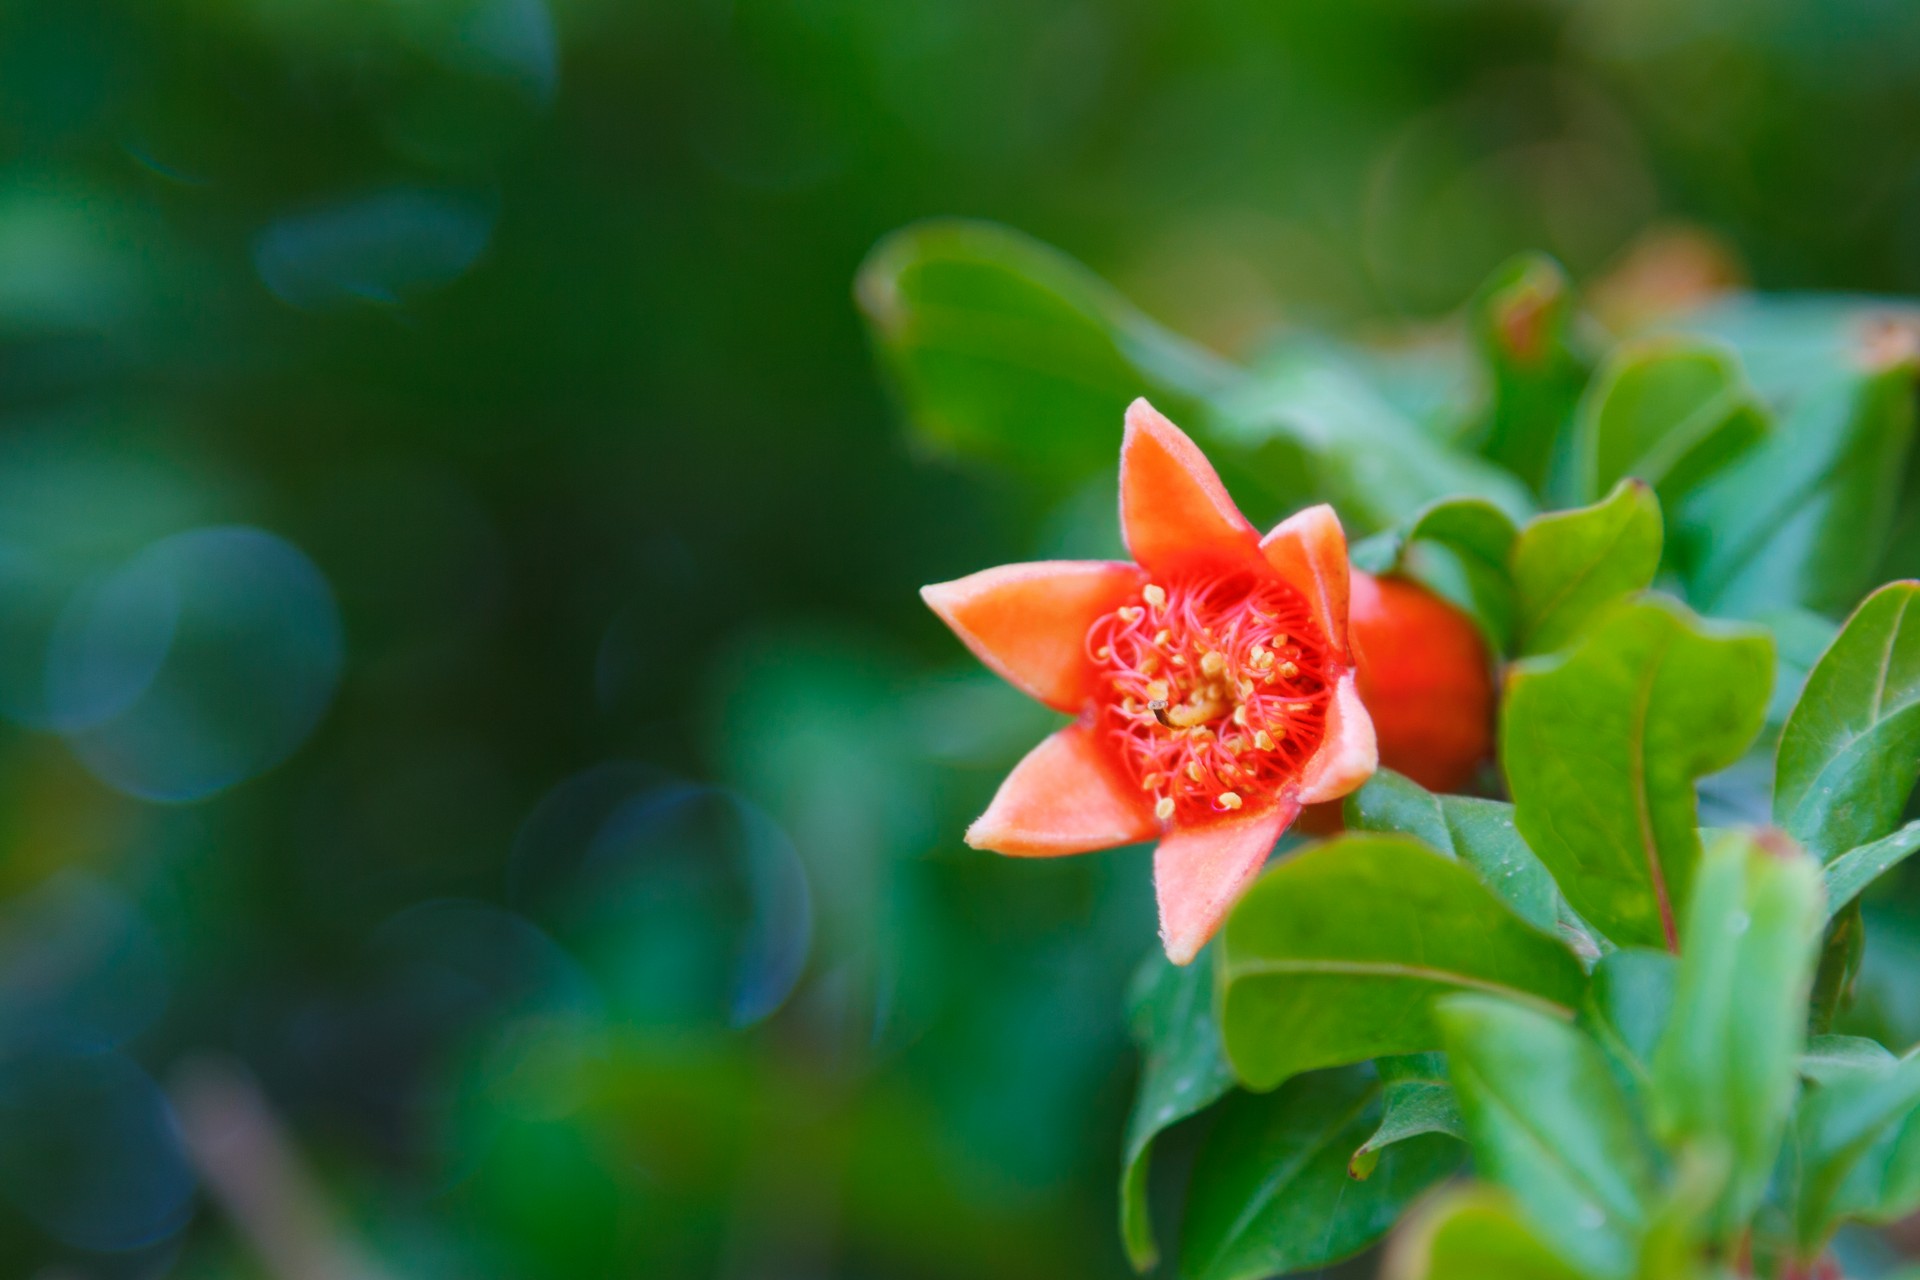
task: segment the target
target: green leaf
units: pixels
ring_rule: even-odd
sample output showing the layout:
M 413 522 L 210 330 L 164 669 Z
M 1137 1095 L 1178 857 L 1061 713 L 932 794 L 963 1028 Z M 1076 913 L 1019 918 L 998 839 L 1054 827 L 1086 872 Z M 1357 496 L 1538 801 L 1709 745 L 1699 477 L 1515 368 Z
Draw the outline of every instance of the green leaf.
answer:
M 1816 1250 L 1840 1221 L 1851 1216 L 1881 1221 L 1920 1205 L 1920 1181 L 1915 1175 L 1917 1137 L 1910 1133 L 1916 1108 L 1920 1108 L 1920 1057 L 1912 1055 L 1892 1061 L 1875 1061 L 1865 1054 L 1850 1063 L 1828 1061 L 1823 1082 L 1809 1088 L 1795 1116 L 1793 1158 L 1783 1163 L 1792 1180 L 1790 1191 L 1797 1239 L 1805 1252 Z
M 1413 1199 L 1457 1167 L 1461 1154 L 1451 1139 L 1414 1139 L 1384 1153 L 1372 1177 L 1356 1182 L 1347 1175 L 1347 1157 L 1380 1122 L 1382 1085 L 1365 1069 L 1351 1068 L 1296 1077 L 1271 1095 L 1236 1095 L 1224 1107 L 1196 1161 L 1183 1233 L 1179 1273 L 1186 1280 L 1248 1280 L 1324 1266 L 1359 1252 L 1383 1236 Z
M 1897 1059 L 1890 1051 L 1876 1041 L 1863 1037 L 1835 1035 L 1818 1035 L 1810 1038 L 1800 1061 L 1799 1071 L 1803 1078 L 1818 1084 L 1833 1083 L 1862 1072 L 1876 1074 L 1894 1065 Z
M 1623 1084 L 1636 1095 L 1651 1087 L 1651 1061 L 1671 1016 L 1678 980 L 1679 959 L 1669 952 L 1640 948 L 1621 948 L 1602 957 L 1592 972 L 1587 1005 L 1582 1009 L 1582 1024 L 1614 1061 Z
M 1232 1090 L 1233 1078 L 1225 1060 L 1212 1010 L 1214 961 L 1212 948 L 1207 948 L 1189 966 L 1174 966 L 1156 949 L 1135 977 L 1131 998 L 1130 1027 L 1142 1055 L 1141 1073 L 1126 1133 L 1121 1192 L 1122 1233 L 1130 1261 L 1138 1271 L 1148 1270 L 1159 1258 L 1148 1205 L 1148 1174 L 1152 1142 L 1162 1131 L 1210 1106 Z
M 1728 1153 L 1727 1184 L 1712 1223 L 1719 1239 L 1730 1242 L 1759 1204 L 1772 1171 L 1798 1087 L 1797 1065 L 1804 1048 L 1807 1004 L 1824 913 L 1817 863 L 1775 833 L 1766 838 L 1731 833 L 1718 838 L 1705 854 L 1689 909 L 1672 1016 L 1653 1060 L 1653 1110 L 1661 1137 L 1671 1147 L 1694 1144 Z
M 1354 1152 L 1348 1163 L 1348 1176 L 1363 1180 L 1371 1176 L 1377 1167 L 1381 1152 L 1394 1144 L 1429 1134 L 1440 1134 L 1462 1140 L 1465 1131 L 1445 1073 L 1444 1059 L 1439 1054 L 1415 1054 L 1384 1057 L 1376 1063 L 1383 1084 L 1383 1113 L 1376 1131 Z
M 1809 1009 L 1809 1030 L 1816 1034 L 1827 1034 L 1840 1011 L 1852 1003 L 1855 988 L 1865 954 L 1865 921 L 1857 900 L 1843 907 L 1829 922 L 1816 969 Z
M 1511 1002 L 1480 996 L 1460 996 L 1444 1002 L 1438 1017 L 1445 1028 L 1450 1070 L 1479 1174 L 1511 1192 L 1535 1226 L 1548 1232 L 1565 1255 L 1596 1275 L 1628 1275 L 1647 1227 L 1657 1188 L 1652 1148 L 1596 1043 L 1562 1019 Z
M 1358 532 L 1390 528 L 1439 500 L 1464 496 L 1482 498 L 1513 517 L 1531 514 L 1532 498 L 1512 476 L 1476 457 L 1455 451 L 1435 440 L 1383 398 L 1335 354 L 1316 344 L 1297 344 L 1281 351 L 1255 378 L 1216 395 L 1207 427 L 1210 438 L 1241 459 L 1248 476 L 1272 484 L 1275 477 L 1286 478 L 1275 495 L 1294 503 L 1310 493 L 1335 504 Z
M 1545 931 L 1555 929 L 1560 897 L 1548 872 L 1514 827 L 1512 806 L 1494 801 L 1458 796 L 1436 796 L 1402 775 L 1382 768 L 1362 787 L 1348 796 L 1344 804 L 1345 821 L 1351 829 L 1412 836 L 1439 851 L 1456 856 L 1472 867 L 1486 885 L 1524 919 Z
M 1522 529 L 1512 549 L 1512 574 L 1517 603 L 1516 634 L 1520 654 L 1538 654 L 1556 651 L 1576 639 L 1587 625 L 1616 601 L 1650 586 L 1660 563 L 1662 540 L 1661 510 L 1650 488 L 1629 479 L 1618 484 L 1606 499 L 1592 506 L 1539 516 Z
M 1675 515 L 1676 562 L 1682 566 L 1692 600 L 1717 613 L 1752 616 L 1789 605 L 1834 612 L 1849 605 L 1868 585 L 1885 548 L 1913 431 L 1914 360 L 1910 352 L 1876 348 L 1863 326 L 1861 340 L 1824 358 L 1787 394 L 1779 429 L 1767 440 L 1701 486 Z M 1748 369 L 1761 367 L 1749 356 Z
M 1469 317 L 1476 347 L 1487 370 L 1489 397 L 1481 451 L 1524 479 L 1536 492 L 1544 490 L 1559 441 L 1588 376 L 1587 366 L 1570 344 L 1574 295 L 1563 268 L 1542 254 L 1522 254 L 1499 267 L 1470 304 Z
M 855 291 L 885 368 L 918 434 L 942 448 L 1070 477 L 1113 466 L 1126 407 L 1134 397 L 1145 394 L 1178 420 L 1197 417 L 1198 401 L 1245 376 L 1232 366 L 1156 325 L 1080 264 L 1020 233 L 988 223 L 942 220 L 912 225 L 881 240 L 861 267 Z
M 1828 914 L 1829 920 L 1855 900 L 1864 889 L 1886 871 L 1920 849 L 1920 821 L 1914 821 L 1879 840 L 1845 851 L 1826 865 L 1825 872 Z
M 1426 507 L 1408 523 L 1355 544 L 1351 557 L 1355 566 L 1373 574 L 1399 573 L 1413 578 L 1473 616 L 1497 653 L 1510 648 L 1515 612 L 1515 596 L 1508 561 L 1517 532 L 1509 515 L 1488 501 L 1470 498 L 1445 500 Z
M 1694 780 L 1736 762 L 1762 726 L 1773 668 L 1771 639 L 1759 630 L 1705 624 L 1677 604 L 1658 596 L 1619 607 L 1593 628 L 1585 642 L 1564 656 L 1521 664 L 1509 679 L 1502 720 L 1502 759 L 1515 802 L 1516 825 L 1527 843 L 1549 868 L 1568 902 L 1582 917 L 1620 945 L 1675 946 L 1700 853 Z
M 1754 445 L 1768 432 L 1769 421 L 1731 349 L 1719 342 L 1669 335 L 1624 343 L 1614 349 L 1584 395 L 1576 419 L 1571 467 L 1578 499 L 1589 502 L 1630 476 L 1651 485 L 1668 510 L 1705 478 Z
M 1565 1260 L 1521 1217 L 1514 1196 L 1496 1187 L 1469 1184 L 1438 1197 L 1407 1223 L 1391 1251 L 1382 1273 L 1389 1280 L 1591 1280 L 1591 1276 Z
M 1920 583 L 1900 582 L 1881 587 L 1863 601 L 1809 675 L 1801 695 L 1783 729 L 1776 759 L 1774 820 L 1825 862 L 1893 831 L 1920 769 L 1920 615 L 1910 611 L 1920 593 Z
M 1466 990 L 1499 993 L 1569 1017 L 1581 999 L 1585 976 L 1571 951 L 1516 916 L 1462 863 L 1397 835 L 1347 834 L 1280 862 L 1258 879 L 1228 919 L 1221 940 L 1221 1027 L 1229 1061 L 1243 1083 L 1265 1090 L 1300 1072 L 1387 1055 L 1428 1051 L 1441 1047 L 1431 1009 L 1441 996 Z

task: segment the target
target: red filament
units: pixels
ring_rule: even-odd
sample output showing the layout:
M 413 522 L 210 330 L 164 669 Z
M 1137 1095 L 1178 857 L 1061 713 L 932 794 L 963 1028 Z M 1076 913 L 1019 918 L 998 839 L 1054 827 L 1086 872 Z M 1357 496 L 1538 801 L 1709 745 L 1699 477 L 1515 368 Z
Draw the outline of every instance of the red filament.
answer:
M 1162 821 L 1197 822 L 1268 802 L 1298 777 L 1324 738 L 1327 704 L 1332 692 L 1326 645 L 1297 589 L 1250 569 L 1179 575 L 1146 586 L 1139 599 L 1097 619 L 1087 634 L 1087 652 L 1102 675 L 1094 720 L 1126 775 L 1144 791 Z

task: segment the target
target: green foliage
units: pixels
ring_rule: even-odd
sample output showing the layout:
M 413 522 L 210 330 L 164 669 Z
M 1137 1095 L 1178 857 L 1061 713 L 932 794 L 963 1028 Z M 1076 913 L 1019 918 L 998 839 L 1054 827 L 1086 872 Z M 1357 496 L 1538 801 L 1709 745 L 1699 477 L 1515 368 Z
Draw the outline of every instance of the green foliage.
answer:
M 1511 648 L 1516 608 L 1514 583 L 1507 563 L 1518 532 L 1508 514 L 1484 498 L 1447 499 L 1424 508 L 1405 523 L 1352 546 L 1354 565 L 1373 574 L 1401 573 L 1414 578 L 1467 612 L 1479 623 L 1495 653 Z
M 1349 1256 L 1377 1241 L 1412 1200 L 1455 1169 L 1459 1160 L 1458 1144 L 1441 1135 L 1412 1138 L 1385 1151 L 1366 1180 L 1351 1180 L 1347 1165 L 1354 1150 L 1382 1121 L 1382 1085 L 1371 1073 L 1357 1067 L 1299 1075 L 1274 1092 L 1258 1095 L 1240 1094 L 1222 1107 L 1196 1163 L 1179 1267 L 1182 1280 L 1245 1280 L 1320 1267 Z
M 1545 490 L 1559 441 L 1588 374 L 1584 360 L 1571 344 L 1576 312 L 1572 286 L 1560 264 L 1540 254 L 1522 254 L 1497 268 L 1469 305 L 1469 325 L 1488 383 L 1488 404 L 1480 442 L 1482 451 L 1526 480 L 1535 490 Z
M 1601 612 L 1624 597 L 1650 586 L 1659 565 L 1662 541 L 1660 510 L 1652 492 L 1643 484 L 1623 479 L 1603 501 L 1591 507 L 1539 516 L 1522 530 L 1512 549 L 1512 574 L 1517 603 L 1516 630 L 1520 654 L 1539 654 L 1559 650 L 1581 633 Z
M 1571 951 L 1515 914 L 1468 867 L 1405 837 L 1353 834 L 1326 843 L 1275 865 L 1251 888 L 1229 920 L 1220 943 L 1221 1027 L 1229 1061 L 1242 1082 L 1266 1090 L 1303 1071 L 1441 1047 L 1433 1008 L 1444 995 L 1464 991 L 1501 992 L 1541 1009 L 1569 1016 L 1581 999 L 1585 978 Z
M 1623 343 L 1613 351 L 1586 390 L 1576 422 L 1572 457 L 1573 491 L 1581 502 L 1591 502 L 1631 476 L 1652 487 L 1663 507 L 1672 511 L 1686 494 L 1768 434 L 1769 422 L 1732 351 L 1723 345 L 1678 335 Z
M 1348 1164 L 1348 1176 L 1363 1180 L 1371 1176 L 1379 1164 L 1381 1152 L 1395 1144 L 1429 1134 L 1441 1134 L 1456 1138 L 1464 1137 L 1463 1123 L 1447 1079 L 1443 1056 L 1432 1053 L 1381 1057 L 1376 1064 L 1383 1083 L 1383 1109 L 1378 1128 L 1354 1153 Z
M 1888 835 L 1894 828 L 1920 768 L 1920 615 L 1908 625 L 1909 609 L 1920 594 L 1920 584 L 1902 582 L 1880 588 L 1859 606 L 1808 676 L 1804 691 L 1783 729 L 1777 756 L 1774 819 L 1821 859 L 1830 862 Z
M 1344 801 L 1344 817 L 1350 829 L 1412 836 L 1433 849 L 1456 856 L 1473 868 L 1485 885 L 1526 921 L 1546 931 L 1557 924 L 1560 900 L 1550 875 L 1515 829 L 1511 805 L 1466 796 L 1435 796 L 1401 775 L 1383 768 Z
M 1513 1197 L 1493 1187 L 1475 1186 L 1457 1189 L 1431 1203 L 1417 1218 L 1409 1222 L 1388 1272 L 1389 1280 L 1466 1280 L 1470 1277 L 1498 1277 L 1502 1280 L 1589 1280 L 1589 1274 L 1570 1264 L 1523 1218 Z
M 1213 1104 L 1232 1090 L 1233 1077 L 1225 1061 L 1213 1015 L 1213 951 L 1208 948 L 1187 967 L 1175 966 L 1156 950 L 1135 977 L 1130 1021 L 1133 1037 L 1142 1054 L 1141 1073 L 1126 1134 L 1121 1191 L 1122 1230 L 1130 1261 L 1138 1271 L 1152 1267 L 1159 1258 L 1148 1205 L 1149 1158 L 1156 1135 Z
M 1652 1060 L 1652 1109 L 1663 1140 L 1671 1147 L 1701 1146 L 1726 1162 L 1726 1184 L 1714 1214 L 1714 1233 L 1725 1243 L 1733 1240 L 1758 1206 L 1773 1168 L 1797 1088 L 1797 1069 L 1805 1039 L 1807 1001 L 1813 977 L 1815 947 L 1824 918 L 1817 867 L 1806 855 L 1775 835 L 1769 842 L 1729 833 L 1707 849 L 1684 926 L 1685 945 L 1667 1027 Z
M 1619 607 L 1597 624 L 1581 645 L 1565 656 L 1523 664 L 1509 680 L 1501 727 L 1501 754 L 1515 802 L 1516 827 L 1554 875 L 1573 909 L 1618 944 L 1676 947 L 1700 853 L 1693 780 L 1736 761 L 1762 727 L 1773 663 L 1771 642 L 1763 632 L 1704 624 L 1675 603 L 1652 597 Z
M 1598 1276 L 1627 1275 L 1648 1227 L 1658 1187 L 1654 1149 L 1633 1106 L 1619 1086 L 1597 1044 L 1563 1019 L 1533 1008 L 1477 996 L 1460 996 L 1446 1002 L 1440 1012 L 1452 1074 L 1479 1173 L 1506 1188 L 1567 1257 Z
M 914 425 L 925 438 L 945 448 L 1045 471 L 1085 474 L 1112 466 L 1115 427 L 1129 401 L 1143 393 L 1155 397 L 1166 411 L 1187 417 L 1199 398 L 1228 384 L 1236 376 L 1230 367 L 1159 328 L 1083 267 L 1036 241 L 992 224 L 938 220 L 899 231 L 878 244 L 861 269 L 855 289 L 880 353 Z

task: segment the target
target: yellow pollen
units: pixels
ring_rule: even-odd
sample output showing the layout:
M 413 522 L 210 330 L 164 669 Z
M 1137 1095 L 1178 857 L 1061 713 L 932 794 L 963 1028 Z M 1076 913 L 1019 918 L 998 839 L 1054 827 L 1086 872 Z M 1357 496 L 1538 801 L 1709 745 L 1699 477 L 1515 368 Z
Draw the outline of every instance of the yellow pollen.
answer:
M 1175 808 L 1175 801 L 1169 797 L 1164 797 L 1155 802 L 1154 813 L 1156 818 L 1163 821 L 1172 818 Z
M 1222 738 L 1222 746 L 1230 753 L 1237 753 L 1246 747 L 1246 739 L 1237 734 Z
M 1239 776 L 1241 771 L 1238 766 L 1231 764 L 1226 764 L 1221 766 L 1219 771 L 1223 777 L 1231 778 Z
M 1167 600 L 1166 590 L 1157 584 L 1150 583 L 1143 590 L 1142 595 L 1147 604 L 1157 610 L 1165 607 Z
M 1161 680 L 1156 680 L 1149 683 L 1147 687 L 1147 694 L 1150 699 L 1156 701 L 1167 701 L 1170 692 L 1168 682 Z
M 1187 664 L 1187 660 L 1185 656 L 1181 654 L 1173 654 L 1170 659 L 1172 665 L 1185 667 Z
M 1256 748 L 1262 751 L 1272 751 L 1275 747 L 1275 741 L 1271 734 L 1265 730 L 1260 730 L 1255 733 L 1253 741 Z
M 1216 651 L 1209 650 L 1201 658 L 1200 666 L 1203 673 L 1209 676 L 1217 676 L 1224 671 L 1226 664 L 1225 658 Z
M 1218 798 L 1220 806 L 1229 810 L 1239 810 L 1242 806 L 1242 798 L 1234 791 L 1223 791 Z
M 1185 772 L 1190 779 L 1195 782 L 1202 782 L 1206 775 L 1198 762 L 1188 762 Z
M 1289 636 L 1285 633 L 1278 633 L 1272 639 L 1271 644 L 1276 648 L 1283 647 L 1289 643 Z
M 1155 645 L 1163 647 L 1170 643 L 1170 630 L 1163 628 L 1156 632 L 1153 642 Z
M 1262 646 L 1256 645 L 1251 649 L 1250 664 L 1257 669 L 1264 670 L 1273 666 L 1275 659 L 1273 653 Z
M 1113 652 L 1111 646 L 1102 645 L 1097 651 L 1096 655 L 1099 660 L 1104 661 L 1110 660 Z
M 1138 621 L 1144 617 L 1144 610 L 1138 606 L 1124 606 L 1117 610 L 1118 616 L 1124 621 L 1131 624 Z
M 1235 706 L 1231 718 L 1234 724 L 1243 727 L 1247 727 L 1249 722 L 1249 715 L 1246 707 L 1243 703 Z
M 1312 709 L 1312 703 L 1296 702 L 1286 704 L 1286 710 L 1292 714 L 1303 714 Z
M 1149 652 L 1142 660 L 1140 666 L 1142 673 L 1151 674 L 1159 668 L 1160 660 L 1157 654 Z
M 1290 661 L 1282 664 L 1278 669 L 1281 676 L 1285 678 L 1292 678 L 1298 675 L 1299 669 L 1295 663 Z
M 1142 778 L 1140 784 L 1141 788 L 1150 791 L 1159 789 L 1166 782 L 1166 776 L 1158 772 L 1152 772 Z

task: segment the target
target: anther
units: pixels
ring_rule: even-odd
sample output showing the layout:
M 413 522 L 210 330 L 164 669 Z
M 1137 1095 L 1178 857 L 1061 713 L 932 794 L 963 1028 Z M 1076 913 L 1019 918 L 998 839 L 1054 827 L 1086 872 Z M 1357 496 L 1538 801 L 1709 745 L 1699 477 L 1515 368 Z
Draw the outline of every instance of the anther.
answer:
M 1234 791 L 1223 791 L 1218 798 L 1218 802 L 1221 807 L 1228 810 L 1239 810 L 1242 806 L 1242 798 Z
M 1209 676 L 1217 676 L 1224 671 L 1226 664 L 1225 658 L 1218 651 L 1209 650 L 1202 656 L 1200 664 L 1202 672 Z
M 1275 747 L 1275 741 L 1271 734 L 1265 730 L 1260 730 L 1255 733 L 1253 740 L 1255 747 L 1262 751 L 1272 751 Z
M 1169 629 L 1163 628 L 1155 633 L 1153 640 L 1154 646 L 1163 647 L 1170 643 L 1171 634 Z
M 1274 654 L 1263 646 L 1257 644 L 1251 649 L 1250 664 L 1257 669 L 1265 670 L 1273 666 L 1275 661 Z
M 1242 703 L 1235 706 L 1231 716 L 1233 723 L 1242 727 L 1247 727 L 1249 723 L 1249 714 L 1246 706 Z
M 1205 773 L 1198 762 L 1190 761 L 1186 766 L 1185 771 L 1189 779 L 1195 782 L 1205 781 Z
M 1167 780 L 1165 774 L 1158 772 L 1151 772 L 1141 779 L 1140 785 L 1143 790 L 1157 791 Z
M 1138 606 L 1123 606 L 1117 610 L 1118 616 L 1124 621 L 1131 624 L 1137 622 L 1144 617 L 1144 609 Z
M 1175 666 L 1181 666 L 1183 667 L 1187 665 L 1187 660 L 1184 655 L 1176 653 L 1170 657 L 1170 663 Z
M 1297 676 L 1299 672 L 1298 665 L 1290 661 L 1281 664 L 1278 670 L 1280 675 L 1284 678 L 1293 678 Z
M 1170 689 L 1168 683 L 1162 680 L 1149 681 L 1146 691 L 1150 700 L 1164 705 L 1170 694 Z
M 1103 661 L 1107 661 L 1111 659 L 1113 655 L 1113 651 L 1111 645 L 1103 645 L 1097 651 L 1096 655 L 1099 660 Z
M 1156 802 L 1154 809 L 1155 818 L 1164 821 L 1172 818 L 1175 810 L 1175 801 L 1169 797 L 1163 797 Z
M 1142 595 L 1147 604 L 1157 610 L 1165 607 L 1167 600 L 1166 590 L 1157 584 L 1148 583 L 1142 591 Z

